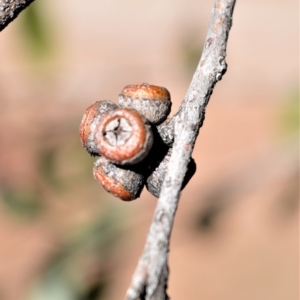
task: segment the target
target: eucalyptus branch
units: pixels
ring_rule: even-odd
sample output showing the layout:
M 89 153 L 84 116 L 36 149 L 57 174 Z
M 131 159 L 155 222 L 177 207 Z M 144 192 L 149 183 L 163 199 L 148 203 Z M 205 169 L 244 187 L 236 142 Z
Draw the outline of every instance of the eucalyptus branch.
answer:
M 0 31 L 1 31 L 11 22 L 18 16 L 20 12 L 31 4 L 34 0 L 0 0 Z
M 210 25 L 202 55 L 186 95 L 177 113 L 169 122 L 170 127 L 174 126 L 174 141 L 173 148 L 167 172 L 162 187 L 160 196 L 148 234 L 144 250 L 134 274 L 130 288 L 128 289 L 126 299 L 131 300 L 143 299 L 150 300 L 162 300 L 169 299 L 166 291 L 168 279 L 168 257 L 170 237 L 175 215 L 180 197 L 180 188 L 183 181 L 200 128 L 204 120 L 205 110 L 216 83 L 221 80 L 227 69 L 227 65 L 225 61 L 227 40 L 232 23 L 232 16 L 235 4 L 235 0 L 216 0 L 212 12 Z

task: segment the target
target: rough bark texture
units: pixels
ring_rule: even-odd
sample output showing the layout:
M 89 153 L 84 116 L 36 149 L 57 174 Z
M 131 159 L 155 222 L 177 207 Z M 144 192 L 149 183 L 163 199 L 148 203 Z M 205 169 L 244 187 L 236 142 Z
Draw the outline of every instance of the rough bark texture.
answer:
M 31 4 L 34 0 L 0 0 L 0 31 L 1 31 L 12 21 L 16 18 L 21 11 Z
M 133 300 L 142 299 L 151 300 L 162 300 L 169 299 L 166 290 L 168 278 L 168 257 L 170 236 L 177 207 L 180 196 L 180 188 L 183 181 L 200 128 L 204 120 L 205 110 L 216 83 L 221 80 L 227 68 L 225 60 L 228 35 L 232 24 L 232 16 L 235 3 L 235 0 L 216 0 L 212 12 L 211 21 L 201 59 L 196 70 L 189 88 L 177 114 L 172 119 L 169 123 L 170 127 L 166 135 L 169 139 L 174 131 L 174 142 L 167 173 L 163 183 L 161 192 L 147 238 L 144 250 L 132 279 L 132 283 L 127 293 L 126 300 Z

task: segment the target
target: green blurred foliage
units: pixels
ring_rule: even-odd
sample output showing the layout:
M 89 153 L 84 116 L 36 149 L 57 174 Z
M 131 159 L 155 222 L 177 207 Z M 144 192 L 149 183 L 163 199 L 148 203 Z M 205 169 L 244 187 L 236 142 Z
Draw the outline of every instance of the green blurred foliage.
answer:
M 95 186 L 93 179 L 92 170 L 93 162 L 97 159 L 90 156 L 83 150 L 78 137 L 77 128 L 69 128 L 68 120 L 66 123 L 58 122 L 60 132 L 58 135 L 53 128 L 52 124 L 48 124 L 50 128 L 42 129 L 37 141 L 37 148 L 35 151 L 35 161 L 31 166 L 35 175 L 32 180 L 28 181 L 26 186 L 17 184 L 13 177 L 6 183 L 2 182 L 0 190 L 0 201 L 5 209 L 15 217 L 26 218 L 27 221 L 35 221 L 36 217 L 44 213 L 47 213 L 47 209 L 51 209 L 52 205 L 48 200 L 54 198 L 61 202 L 69 201 L 71 206 L 73 202 L 84 202 L 83 197 L 99 197 L 102 191 L 101 187 L 96 186 L 99 190 L 99 194 L 94 194 L 93 189 Z M 42 144 L 38 141 L 44 141 Z
M 192 30 L 188 31 L 187 29 L 184 36 L 180 39 L 180 47 L 182 55 L 185 68 L 187 72 L 187 74 L 189 78 L 193 75 L 198 64 L 201 56 L 202 54 L 204 43 L 204 38 L 199 37 L 199 33 L 195 32 Z M 191 32 L 187 35 L 186 32 Z
M 40 144 L 37 152 L 36 159 L 37 172 L 40 178 L 51 191 L 60 193 L 78 189 L 83 185 L 89 185 L 92 181 L 92 166 L 96 158 L 88 155 L 81 145 L 78 135 L 78 118 L 76 115 L 75 119 L 65 119 L 61 121 L 55 121 L 55 124 L 50 124 L 44 131 L 39 134 L 39 140 L 45 141 L 45 143 Z
M 57 165 L 58 147 L 50 147 L 44 149 L 39 153 L 38 162 L 38 170 L 37 170 L 41 178 L 42 179 L 51 187 L 57 190 L 57 189 L 61 189 L 63 186 L 63 182 L 59 176 L 57 170 Z
M 63 277 L 59 268 L 48 273 L 45 277 L 42 283 L 36 284 L 32 293 L 28 299 L 35 300 L 72 300 L 76 299 L 76 294 L 70 286 L 69 282 Z
M 42 195 L 40 191 L 36 189 L 29 187 L 25 189 L 15 188 L 9 188 L 5 187 L 0 191 L 0 195 L 3 200 L 3 202 L 8 210 L 19 217 L 26 219 L 31 220 L 39 215 L 43 208 L 41 198 L 42 200 Z
M 56 163 L 57 167 L 61 170 L 61 175 L 68 187 L 73 189 L 75 185 L 82 184 L 86 185 L 91 183 L 92 175 L 92 170 L 93 164 L 97 158 L 92 156 L 88 154 L 82 146 L 79 139 L 78 130 L 78 124 L 80 119 L 76 118 L 73 122 L 73 120 L 67 124 L 61 124 L 61 128 L 64 126 L 70 126 L 70 123 L 72 123 L 72 128 L 66 132 L 64 142 L 63 141 L 64 147 L 61 142 L 55 146 L 60 150 L 57 152 Z
M 281 135 L 286 136 L 290 136 L 292 135 L 298 138 L 299 138 L 299 90 L 298 88 L 294 90 L 288 93 L 288 94 L 283 102 L 283 103 L 279 109 L 279 118 L 278 116 L 279 122 L 279 130 Z
M 75 299 L 82 300 L 105 299 L 106 291 L 110 283 L 111 277 L 110 273 L 113 267 L 112 261 L 114 253 L 112 250 L 116 248 L 117 243 L 120 238 L 123 220 L 115 210 L 109 209 L 106 213 L 98 218 L 93 220 L 83 228 L 81 227 L 78 232 L 72 233 L 72 238 L 61 245 L 56 252 L 48 262 L 38 280 L 34 283 L 28 299 L 31 300 L 64 300 Z
M 48 19 L 49 15 L 45 10 L 43 6 L 43 2 L 39 1 L 34 1 L 27 9 L 23 11 L 19 18 L 21 34 L 25 47 L 28 51 L 28 54 L 33 58 L 35 62 L 39 59 L 45 59 L 52 55 L 54 50 L 53 31 Z

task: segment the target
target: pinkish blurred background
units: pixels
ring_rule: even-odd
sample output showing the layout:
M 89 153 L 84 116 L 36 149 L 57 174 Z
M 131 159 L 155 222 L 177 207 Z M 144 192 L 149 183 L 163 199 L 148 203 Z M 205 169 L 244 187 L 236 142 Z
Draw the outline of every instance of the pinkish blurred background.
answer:
M 94 1 L 36 1 L 0 34 L 0 243 L 0 300 L 66 300 L 123 299 L 143 246 L 157 200 L 145 190 L 138 201 L 125 203 L 107 194 L 92 177 L 93 160 L 82 148 L 78 136 L 78 127 L 86 107 L 97 100 L 110 99 L 116 102 L 118 94 L 125 85 L 146 82 L 167 87 L 172 94 L 174 114 L 184 96 L 200 56 L 209 22 L 213 1 Z M 171 241 L 169 294 L 173 300 L 297 300 L 299 295 L 299 161 L 298 157 L 299 97 L 299 3 L 295 0 L 237 1 L 228 46 L 228 72 L 217 85 L 209 103 L 205 120 L 193 154 L 197 164 L 197 172 L 182 194 Z

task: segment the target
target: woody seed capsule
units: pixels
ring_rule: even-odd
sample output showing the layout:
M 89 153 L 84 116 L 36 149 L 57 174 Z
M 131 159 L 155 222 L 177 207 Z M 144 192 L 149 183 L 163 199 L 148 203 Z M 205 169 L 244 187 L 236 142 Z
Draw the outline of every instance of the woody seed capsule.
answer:
M 120 107 L 126 107 L 135 109 L 143 115 L 153 124 L 160 124 L 166 119 L 170 112 L 172 103 L 171 104 L 170 93 L 166 88 L 148 84 L 144 83 L 140 85 L 128 85 L 124 87 L 120 94 L 118 98 Z
M 139 162 L 147 155 L 151 148 L 153 143 L 153 136 L 151 126 L 145 117 L 141 116 L 135 109 L 121 108 L 107 113 L 101 117 L 95 131 L 95 140 L 99 153 L 114 163 L 122 165 L 127 164 L 135 164 Z
M 145 178 L 137 169 L 131 168 L 133 169 L 123 168 L 115 165 L 109 161 L 105 158 L 101 156 L 94 164 L 93 173 L 95 179 L 100 183 L 101 183 L 104 189 L 113 195 L 125 201 L 130 201 L 135 199 L 139 197 L 145 182 Z
M 103 101 L 98 101 L 93 104 L 87 108 L 80 125 L 79 132 L 81 142 L 84 148 L 92 155 L 97 156 L 99 155 L 99 151 L 97 147 L 94 139 L 96 126 L 103 115 L 108 112 L 114 110 L 118 108 L 116 104 L 109 100 L 101 100 Z

